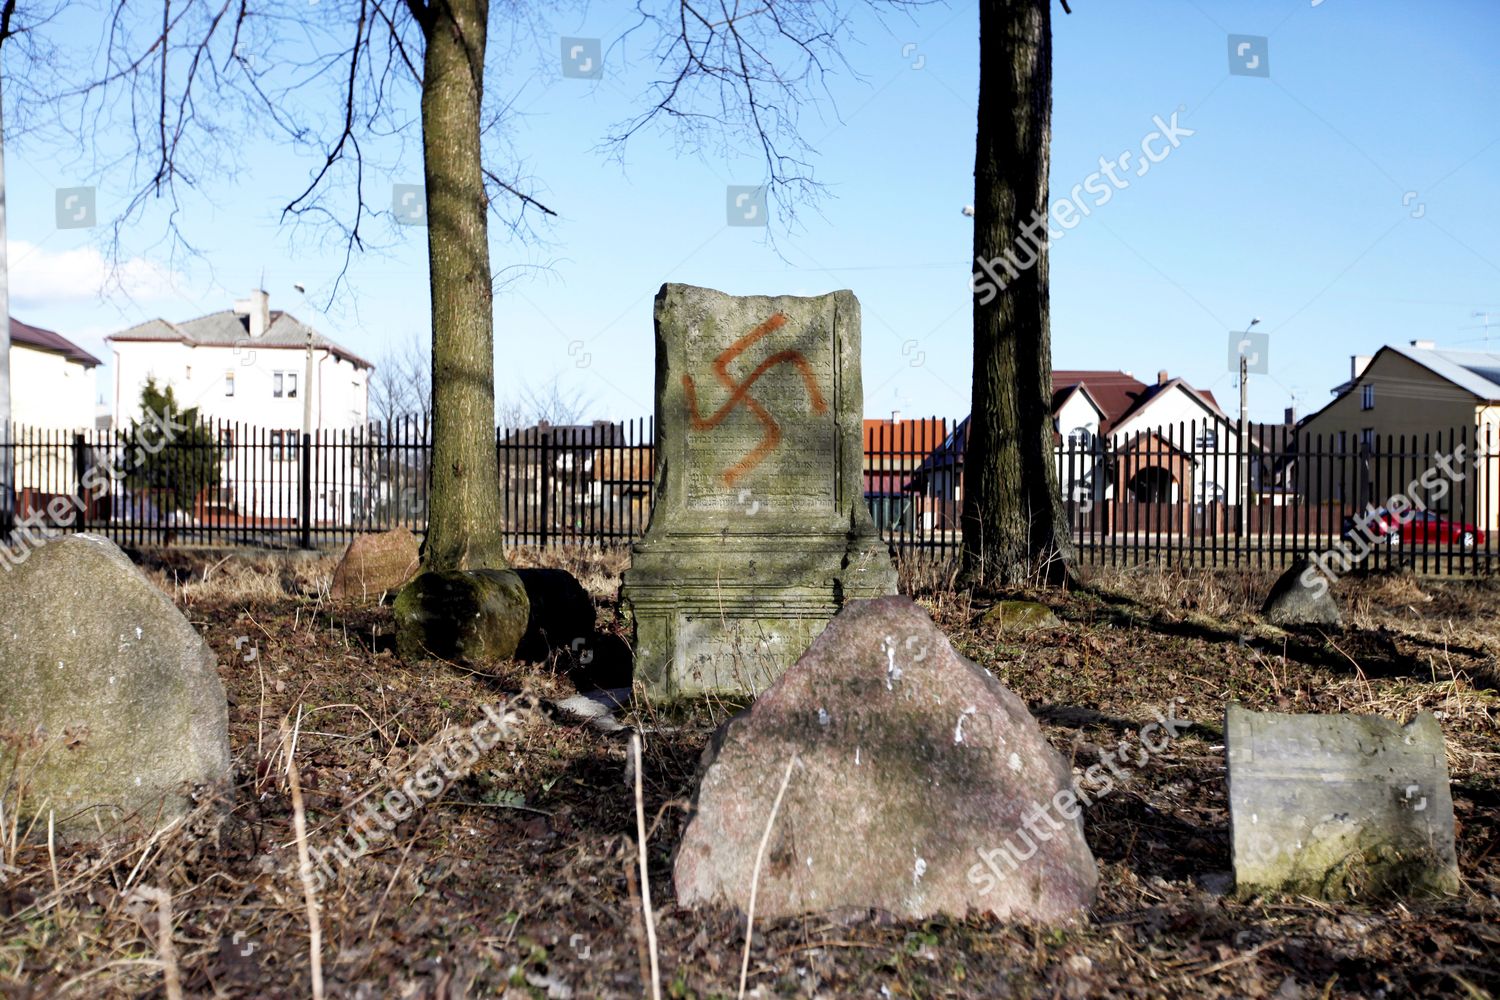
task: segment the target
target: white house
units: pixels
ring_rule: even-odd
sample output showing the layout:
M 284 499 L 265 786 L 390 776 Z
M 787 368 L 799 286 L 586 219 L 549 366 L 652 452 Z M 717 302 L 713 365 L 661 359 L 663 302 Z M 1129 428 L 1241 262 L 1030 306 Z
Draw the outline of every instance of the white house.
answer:
M 232 308 L 176 324 L 159 318 L 107 337 L 115 355 L 115 425 L 124 427 L 140 415 L 140 391 L 150 376 L 161 386 L 172 385 L 180 406 L 196 406 L 203 415 L 215 421 L 241 422 L 261 427 L 303 430 L 305 391 L 312 390 L 312 430 L 363 428 L 368 414 L 368 381 L 373 365 L 283 311 L 270 309 L 268 293 L 258 290 Z M 309 343 L 312 348 L 312 374 L 310 387 L 307 373 Z
M 1125 372 L 1061 370 L 1054 373 L 1053 413 L 1059 440 L 1066 443 L 1059 471 L 1066 492 L 1070 481 L 1082 496 L 1162 502 L 1235 502 L 1240 480 L 1236 421 L 1223 412 L 1210 392 L 1197 389 L 1162 370 L 1155 384 L 1147 385 Z M 1094 476 L 1094 464 L 1101 435 L 1116 459 L 1114 477 Z
M 201 416 L 220 428 L 221 442 L 227 446 L 220 495 L 205 502 L 225 515 L 262 523 L 283 523 L 300 518 L 300 445 L 303 432 L 334 442 L 360 441 L 367 423 L 369 378 L 374 366 L 284 311 L 270 309 L 268 293 L 259 289 L 230 309 L 178 323 L 156 318 L 106 338 L 115 354 L 115 426 L 125 428 L 141 416 L 140 393 L 149 378 L 163 388 L 171 386 L 180 407 L 197 407 Z M 362 476 L 352 449 L 324 448 L 311 468 L 315 520 L 332 521 L 348 517 L 362 502 Z M 311 396 L 310 423 L 304 427 L 309 392 Z
M 16 435 L 14 481 L 23 515 L 34 505 L 41 506 L 53 495 L 66 494 L 74 490 L 77 477 L 72 435 L 94 427 L 99 359 L 53 331 L 38 328 L 11 318 L 10 365 L 12 421 Z
M 59 430 L 85 430 L 95 425 L 96 373 L 100 360 L 55 332 L 34 327 L 13 318 L 10 322 L 11 335 L 10 364 L 12 391 L 12 422 L 23 427 Z

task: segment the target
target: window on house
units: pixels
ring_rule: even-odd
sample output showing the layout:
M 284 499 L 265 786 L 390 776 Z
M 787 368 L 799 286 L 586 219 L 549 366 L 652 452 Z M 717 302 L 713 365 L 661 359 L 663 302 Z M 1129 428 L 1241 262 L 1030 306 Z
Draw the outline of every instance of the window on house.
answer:
M 235 394 L 235 376 L 233 372 L 225 372 L 225 382 L 224 395 L 227 397 L 233 397 Z
M 296 398 L 297 394 L 297 377 L 296 373 L 287 373 L 286 378 L 286 386 L 287 390 L 286 395 L 289 398 Z
M 1375 450 L 1376 440 L 1375 428 L 1363 428 L 1361 431 L 1361 445 L 1363 450 L 1367 452 L 1371 452 Z
M 223 446 L 232 448 L 234 444 L 234 433 L 232 428 L 219 428 L 219 443 Z
M 1210 427 L 1200 430 L 1195 437 L 1195 446 L 1200 449 L 1215 449 L 1218 445 L 1218 439 L 1216 430 Z
M 1081 449 L 1087 449 L 1090 445 L 1092 441 L 1092 433 L 1088 427 L 1076 427 L 1069 432 L 1068 436 L 1068 440 L 1070 447 L 1076 450 Z
M 277 430 L 270 431 L 270 456 L 273 461 L 281 461 L 285 459 L 285 436 L 283 431 Z
M 284 392 L 283 373 L 277 372 L 273 374 L 273 398 L 283 398 Z
M 191 380 L 192 376 L 192 366 L 188 364 L 185 368 L 185 375 L 186 379 Z
M 1367 384 L 1362 387 L 1362 410 L 1372 410 L 1375 405 L 1375 386 L 1372 384 Z

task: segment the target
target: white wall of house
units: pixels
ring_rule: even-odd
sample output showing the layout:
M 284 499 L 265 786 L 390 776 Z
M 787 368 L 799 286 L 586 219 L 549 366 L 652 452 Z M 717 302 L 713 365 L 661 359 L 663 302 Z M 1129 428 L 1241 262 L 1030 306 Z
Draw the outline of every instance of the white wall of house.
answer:
M 1090 439 L 1098 436 L 1100 416 L 1099 412 L 1084 394 L 1080 392 L 1070 394 L 1056 413 L 1057 429 L 1066 443 L 1076 431 L 1086 431 Z
M 116 425 L 124 427 L 140 417 L 140 393 L 148 377 L 154 377 L 159 386 L 171 385 L 181 407 L 196 406 L 207 419 L 302 431 L 306 387 L 306 349 L 258 346 L 241 348 L 189 345 L 177 342 L 115 341 Z M 364 427 L 368 413 L 368 370 L 323 349 L 314 349 L 313 430 L 344 430 Z
M 67 493 L 74 487 L 76 475 L 70 431 L 86 431 L 93 428 L 97 381 L 97 366 L 87 366 L 58 354 L 13 342 L 10 351 L 13 424 L 17 427 L 22 447 L 16 452 L 14 474 L 16 488 L 44 493 Z
M 26 345 L 13 342 L 9 351 L 12 389 L 12 421 L 25 427 L 73 430 L 84 430 L 94 427 L 97 383 L 95 366 L 86 366 L 56 353 L 34 349 Z
M 1208 410 L 1201 401 L 1179 382 L 1111 431 L 1111 444 L 1122 447 L 1136 434 L 1153 432 L 1192 453 L 1207 452 L 1195 467 L 1194 482 L 1178 484 L 1177 496 L 1195 501 L 1218 499 L 1232 504 L 1238 495 L 1239 467 L 1235 424 Z
M 1055 415 L 1056 429 L 1062 438 L 1061 452 L 1058 456 L 1058 481 L 1065 500 L 1081 501 L 1087 498 L 1102 498 L 1109 485 L 1093 478 L 1095 459 L 1095 443 L 1099 433 L 1101 413 L 1083 392 L 1073 392 L 1067 396 Z

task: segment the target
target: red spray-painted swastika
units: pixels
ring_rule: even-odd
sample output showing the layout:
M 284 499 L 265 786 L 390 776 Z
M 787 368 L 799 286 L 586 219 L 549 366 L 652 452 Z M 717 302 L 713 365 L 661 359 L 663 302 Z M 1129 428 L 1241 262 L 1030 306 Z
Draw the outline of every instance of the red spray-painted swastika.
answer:
M 743 404 L 762 424 L 765 433 L 756 447 L 739 462 L 723 472 L 721 478 L 726 486 L 734 486 L 737 481 L 760 464 L 782 441 L 781 427 L 760 402 L 749 391 L 768 370 L 780 364 L 791 364 L 801 373 L 814 413 L 826 413 L 827 405 L 818 387 L 810 365 L 800 352 L 788 349 L 770 355 L 742 383 L 736 383 L 728 371 L 728 365 L 754 343 L 786 324 L 788 320 L 784 314 L 776 313 L 732 344 L 716 357 L 712 366 L 716 378 L 731 394 L 724 404 L 706 419 L 699 413 L 695 383 L 690 375 L 683 375 L 682 382 L 686 394 L 692 428 L 700 431 L 716 428 L 737 407 Z

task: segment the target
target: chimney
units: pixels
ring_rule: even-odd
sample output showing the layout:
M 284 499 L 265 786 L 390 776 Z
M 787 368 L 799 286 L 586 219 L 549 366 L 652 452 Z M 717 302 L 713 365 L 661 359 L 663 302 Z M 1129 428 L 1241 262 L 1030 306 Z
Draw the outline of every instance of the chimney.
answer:
M 901 419 L 901 413 L 898 409 L 891 412 L 891 424 L 899 424 Z
M 1420 339 L 1410 340 L 1410 346 L 1417 349 L 1432 350 L 1436 347 L 1435 342 L 1431 340 Z
M 263 336 L 270 325 L 269 306 L 269 297 L 266 291 L 257 288 L 247 299 L 238 300 L 233 304 L 236 315 L 246 319 L 249 336 L 253 339 Z
M 1296 425 L 1296 412 L 1295 407 L 1286 407 L 1284 411 L 1284 423 L 1289 426 Z
M 1372 356 L 1366 355 L 1351 355 L 1350 376 L 1351 380 L 1358 378 L 1368 366 L 1372 359 Z
M 1169 375 L 1167 369 L 1160 369 L 1157 374 L 1157 382 L 1158 386 L 1165 386 L 1169 381 Z

